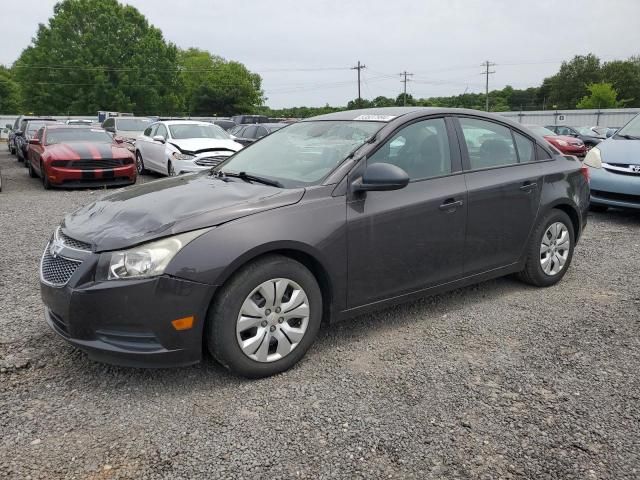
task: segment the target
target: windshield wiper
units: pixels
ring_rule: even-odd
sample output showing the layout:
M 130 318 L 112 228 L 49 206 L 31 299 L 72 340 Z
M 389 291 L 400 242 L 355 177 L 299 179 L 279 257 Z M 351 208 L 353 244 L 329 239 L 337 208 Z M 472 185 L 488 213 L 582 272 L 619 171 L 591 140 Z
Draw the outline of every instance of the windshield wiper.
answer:
M 630 140 L 640 140 L 640 137 L 632 135 L 626 134 L 617 134 L 614 136 L 624 138 Z
M 236 173 L 234 172 L 227 172 L 220 170 L 214 173 L 220 178 L 227 177 L 232 177 L 239 178 L 247 182 L 255 182 L 279 188 L 285 188 L 280 182 L 262 177 L 250 174 L 248 174 L 244 171 Z

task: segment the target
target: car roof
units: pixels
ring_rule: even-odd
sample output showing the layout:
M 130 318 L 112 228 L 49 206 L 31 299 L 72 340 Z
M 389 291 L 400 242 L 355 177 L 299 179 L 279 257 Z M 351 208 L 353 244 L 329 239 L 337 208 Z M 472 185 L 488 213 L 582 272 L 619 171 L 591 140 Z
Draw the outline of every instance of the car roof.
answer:
M 205 125 L 212 125 L 212 123 L 210 122 L 195 120 L 169 120 L 165 121 L 161 121 L 157 123 L 163 123 L 167 125 L 176 125 L 184 124 Z
M 411 114 L 466 114 L 479 116 L 496 119 L 506 123 L 514 123 L 504 117 L 481 111 L 469 109 L 433 107 L 410 106 L 408 107 L 384 107 L 348 110 L 315 116 L 301 120 L 302 121 L 330 120 L 355 121 L 376 121 L 388 123 L 400 117 Z

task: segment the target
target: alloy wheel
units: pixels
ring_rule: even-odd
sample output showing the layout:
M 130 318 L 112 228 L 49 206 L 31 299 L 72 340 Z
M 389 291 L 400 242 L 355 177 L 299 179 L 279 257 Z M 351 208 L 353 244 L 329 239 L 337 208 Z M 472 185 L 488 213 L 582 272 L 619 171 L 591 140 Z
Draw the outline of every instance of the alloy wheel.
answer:
M 236 322 L 236 335 L 238 343 L 243 353 L 248 357 L 259 362 L 273 362 L 281 359 L 293 351 L 303 338 L 309 323 L 310 310 L 307 295 L 300 285 L 293 281 L 285 278 L 275 278 L 262 283 L 247 296 L 242 305 Z
M 136 155 L 136 165 L 137 171 L 139 175 L 142 175 L 144 171 L 144 166 L 142 158 L 140 152 L 137 152 Z
M 542 236 L 542 241 L 540 247 L 540 263 L 545 274 L 552 276 L 557 275 L 564 267 L 569 255 L 571 242 L 569 231 L 566 226 L 561 222 L 555 222 L 550 225 Z
M 168 167 L 168 175 L 171 176 L 176 176 L 175 168 L 171 162 L 169 162 Z

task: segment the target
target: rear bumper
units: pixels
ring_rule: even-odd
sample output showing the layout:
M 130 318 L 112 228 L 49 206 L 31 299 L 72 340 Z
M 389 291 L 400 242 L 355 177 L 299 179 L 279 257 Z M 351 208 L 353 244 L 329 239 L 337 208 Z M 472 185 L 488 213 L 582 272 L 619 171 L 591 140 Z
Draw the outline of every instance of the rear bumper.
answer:
M 41 293 L 45 307 L 45 320 L 54 332 L 73 345 L 86 352 L 94 360 L 117 365 L 135 367 L 172 367 L 193 364 L 201 361 L 203 328 L 209 303 L 216 287 L 169 277 L 162 276 L 157 278 L 140 280 L 95 282 L 81 288 L 64 287 L 58 288 L 41 283 Z M 177 331 L 170 321 L 188 316 L 194 316 L 193 329 Z
M 640 209 L 640 175 L 630 175 L 613 173 L 603 168 L 597 169 L 589 167 L 591 195 L 590 202 L 595 205 L 601 205 L 624 208 Z

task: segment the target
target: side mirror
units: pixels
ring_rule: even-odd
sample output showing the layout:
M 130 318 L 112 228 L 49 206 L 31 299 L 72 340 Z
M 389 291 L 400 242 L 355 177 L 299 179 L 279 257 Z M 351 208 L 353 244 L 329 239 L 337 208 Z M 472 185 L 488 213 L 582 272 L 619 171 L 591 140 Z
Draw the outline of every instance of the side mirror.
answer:
M 153 137 L 153 141 L 159 142 L 164 144 L 166 141 L 165 137 L 161 135 L 157 135 Z
M 609 137 L 613 136 L 614 132 L 615 131 L 609 130 L 605 133 L 606 138 L 611 138 Z
M 367 166 L 361 178 L 357 179 L 352 184 L 353 192 L 366 191 L 386 191 L 402 189 L 408 185 L 410 179 L 407 173 L 402 169 L 394 165 L 386 163 L 375 163 Z
M 40 145 L 40 140 L 37 138 L 32 138 L 29 140 L 29 144 L 34 145 Z

